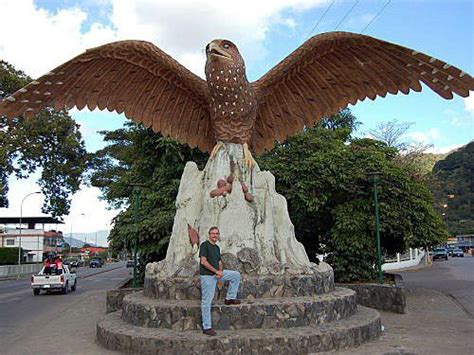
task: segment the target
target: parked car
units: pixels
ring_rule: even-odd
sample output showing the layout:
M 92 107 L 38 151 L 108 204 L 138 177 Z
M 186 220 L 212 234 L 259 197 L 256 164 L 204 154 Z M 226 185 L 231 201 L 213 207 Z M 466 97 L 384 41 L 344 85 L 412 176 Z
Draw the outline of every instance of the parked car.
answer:
M 91 268 L 101 268 L 103 265 L 103 260 L 99 257 L 93 257 L 90 259 L 89 266 Z
M 134 267 L 134 261 L 135 260 L 131 259 L 127 261 L 126 266 L 127 268 L 132 267 Z
M 439 259 L 443 259 L 448 260 L 448 253 L 446 248 L 435 248 L 433 251 L 433 260 Z
M 69 258 L 64 261 L 64 264 L 69 266 L 72 267 L 76 267 L 83 266 L 83 261 L 78 258 Z
M 452 256 L 455 257 L 464 257 L 464 253 L 461 249 L 457 248 L 458 249 L 454 249 L 453 252 Z
M 33 288 L 33 292 L 35 296 L 39 295 L 41 290 L 47 291 L 58 290 L 65 294 L 66 294 L 70 291 L 75 291 L 77 287 L 77 280 L 76 275 L 74 271 L 70 271 L 68 266 L 64 264 L 63 269 L 57 269 L 53 267 L 47 268 L 45 267 L 36 275 L 31 276 L 31 287 Z

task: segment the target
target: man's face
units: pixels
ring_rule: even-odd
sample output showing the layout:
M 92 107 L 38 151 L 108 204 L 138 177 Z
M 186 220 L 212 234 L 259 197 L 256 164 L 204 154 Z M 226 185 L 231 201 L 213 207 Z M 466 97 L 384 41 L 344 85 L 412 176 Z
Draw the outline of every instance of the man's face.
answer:
M 208 235 L 209 240 L 213 243 L 216 243 L 218 241 L 220 234 L 218 229 L 212 229 L 209 233 L 209 237 Z

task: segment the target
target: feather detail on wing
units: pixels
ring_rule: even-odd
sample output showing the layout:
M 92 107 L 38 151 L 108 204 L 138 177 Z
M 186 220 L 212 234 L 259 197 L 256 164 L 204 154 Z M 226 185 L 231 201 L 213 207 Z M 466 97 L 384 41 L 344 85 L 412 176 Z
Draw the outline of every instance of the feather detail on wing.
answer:
M 208 91 L 206 82 L 192 73 L 168 55 L 149 42 L 139 41 L 120 41 L 93 48 L 65 63 L 21 89 L 0 103 L 0 114 L 10 118 L 21 116 L 29 119 L 46 107 L 53 107 L 59 109 L 76 107 L 80 110 L 87 106 L 91 111 L 96 108 L 123 113 L 129 118 L 165 135 L 187 144 L 193 148 L 197 146 L 203 151 L 209 151 L 215 142 L 211 128 L 208 107 Z
M 469 91 L 474 89 L 474 79 L 459 69 L 437 59 L 411 49 L 363 35 L 343 32 L 330 32 L 312 37 L 257 81 L 252 83 L 258 103 L 255 131 L 250 144 L 256 153 L 271 149 L 276 142 L 280 142 L 326 116 L 334 114 L 349 104 L 353 104 L 368 97 L 373 100 L 378 96 L 385 97 L 387 93 L 396 94 L 400 91 L 407 95 L 410 90 L 421 91 L 421 81 L 443 98 L 448 99 L 453 98 L 453 93 L 463 97 L 469 96 Z

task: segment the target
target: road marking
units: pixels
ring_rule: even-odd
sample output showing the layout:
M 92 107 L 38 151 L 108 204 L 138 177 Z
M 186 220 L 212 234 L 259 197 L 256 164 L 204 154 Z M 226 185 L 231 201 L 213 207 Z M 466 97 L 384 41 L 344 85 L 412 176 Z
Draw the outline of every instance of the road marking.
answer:
M 0 300 L 0 304 L 2 303 L 6 303 L 16 301 L 22 300 L 22 298 L 18 297 L 13 297 L 15 298 L 11 298 L 6 300 Z
M 31 287 L 30 289 L 26 289 L 19 291 L 3 294 L 0 296 L 0 300 L 5 299 L 10 300 L 12 296 L 20 295 L 23 294 L 27 293 L 32 292 L 32 291 Z

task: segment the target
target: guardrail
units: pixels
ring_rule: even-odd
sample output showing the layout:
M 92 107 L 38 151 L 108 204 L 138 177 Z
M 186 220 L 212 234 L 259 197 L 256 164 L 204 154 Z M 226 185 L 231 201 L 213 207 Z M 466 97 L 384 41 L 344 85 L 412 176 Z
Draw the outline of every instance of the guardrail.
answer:
M 6 265 L 0 266 L 0 277 L 7 277 L 25 274 L 34 274 L 40 271 L 42 267 L 42 263 L 37 263 L 35 264 L 21 264 L 20 266 L 16 265 Z
M 414 249 L 410 248 L 408 252 L 402 254 L 398 253 L 396 254 L 396 258 L 392 259 L 385 260 L 385 262 L 382 266 L 382 270 L 386 271 L 389 270 L 401 269 L 415 266 L 419 264 L 425 255 L 425 251 L 417 248 Z

